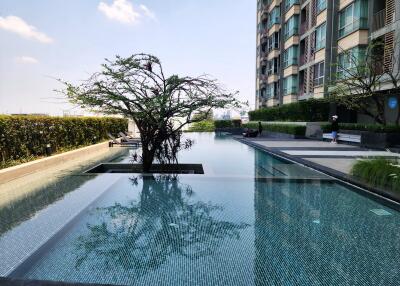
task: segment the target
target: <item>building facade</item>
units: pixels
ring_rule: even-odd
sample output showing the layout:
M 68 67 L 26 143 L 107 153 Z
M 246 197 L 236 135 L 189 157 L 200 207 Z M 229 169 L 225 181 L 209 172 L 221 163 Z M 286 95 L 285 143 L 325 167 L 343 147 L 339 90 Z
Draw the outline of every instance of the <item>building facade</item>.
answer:
M 400 0 L 258 0 L 257 11 L 257 32 L 256 109 L 263 107 L 271 107 L 313 98 L 323 98 L 327 93 L 327 84 L 338 71 L 335 63 L 343 60 L 344 51 L 358 52 L 366 47 L 370 41 L 379 40 L 385 44 L 383 65 L 386 69 L 390 64 L 393 53 L 399 53 L 399 48 L 394 45 L 396 39 L 400 39 Z

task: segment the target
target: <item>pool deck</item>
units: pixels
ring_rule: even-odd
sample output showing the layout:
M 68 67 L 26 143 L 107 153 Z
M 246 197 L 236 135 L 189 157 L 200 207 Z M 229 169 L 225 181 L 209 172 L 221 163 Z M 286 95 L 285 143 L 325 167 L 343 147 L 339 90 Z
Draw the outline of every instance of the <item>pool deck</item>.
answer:
M 400 154 L 386 151 L 373 150 L 367 149 L 352 145 L 340 144 L 333 144 L 329 142 L 313 140 L 293 139 L 279 139 L 260 137 L 262 138 L 246 138 L 245 140 L 267 148 L 272 151 L 285 154 L 295 158 L 299 158 L 342 173 L 348 175 L 350 174 L 352 167 L 359 158 L 377 157 L 392 158 L 400 158 Z
M 400 208 L 400 194 L 378 189 L 371 187 L 351 176 L 351 170 L 356 161 L 362 158 L 376 157 L 389 158 L 396 158 L 400 159 L 400 154 L 392 152 L 386 151 L 367 149 L 355 145 L 339 144 L 333 144 L 329 142 L 309 139 L 283 139 L 263 137 L 253 138 L 244 138 L 241 136 L 234 136 L 235 139 L 241 142 L 263 150 L 279 157 L 293 161 L 322 172 L 335 178 L 362 188 L 368 191 L 373 195 L 377 194 L 382 197 L 383 201 L 387 199 L 391 201 L 390 206 L 394 202 L 397 206 L 394 208 Z

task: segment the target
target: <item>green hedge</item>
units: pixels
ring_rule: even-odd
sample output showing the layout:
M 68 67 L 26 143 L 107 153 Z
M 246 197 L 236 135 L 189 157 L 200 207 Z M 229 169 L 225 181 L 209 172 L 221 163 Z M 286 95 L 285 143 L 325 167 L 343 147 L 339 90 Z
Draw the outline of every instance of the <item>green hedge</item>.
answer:
M 400 132 L 400 126 L 393 125 L 389 125 L 385 126 L 376 124 L 369 124 L 349 123 L 339 123 L 339 129 L 344 130 L 348 130 L 367 131 L 379 133 L 396 133 Z M 331 127 L 330 123 L 325 125 L 320 126 L 324 132 L 331 132 Z
M 214 120 L 215 128 L 238 128 L 242 126 L 241 120 L 239 119 L 234 119 L 232 120 Z
M 264 108 L 257 110 L 249 112 L 249 116 L 251 121 L 287 121 L 316 122 L 325 121 L 329 119 L 330 104 L 329 101 L 322 99 L 308 99 L 310 100 L 295 102 L 297 103 L 286 104 L 278 107 Z
M 306 130 L 306 126 L 304 126 L 293 124 L 274 124 L 262 123 L 263 130 L 269 132 L 267 131 L 273 132 L 284 133 L 299 136 L 305 136 Z M 258 122 L 250 122 L 242 125 L 244 126 L 242 127 L 254 129 L 258 129 Z
M 207 121 L 203 121 L 195 123 L 192 124 L 186 132 L 214 132 L 215 130 L 215 128 L 214 121 L 208 120 Z
M 57 152 L 82 146 L 96 143 L 107 139 L 107 132 L 116 135 L 121 131 L 126 131 L 128 126 L 127 120 L 118 118 L 77 117 L 51 117 L 29 116 L 14 116 L 0 115 L 0 167 L 6 167 L 10 161 L 16 161 L 23 162 L 45 155 L 45 148 L 47 144 L 51 144 L 53 152 Z
M 400 167 L 394 165 L 399 164 L 394 161 L 383 159 L 373 159 L 371 160 L 360 160 L 353 166 L 352 171 L 352 175 L 373 186 L 390 190 L 395 191 L 400 191 Z

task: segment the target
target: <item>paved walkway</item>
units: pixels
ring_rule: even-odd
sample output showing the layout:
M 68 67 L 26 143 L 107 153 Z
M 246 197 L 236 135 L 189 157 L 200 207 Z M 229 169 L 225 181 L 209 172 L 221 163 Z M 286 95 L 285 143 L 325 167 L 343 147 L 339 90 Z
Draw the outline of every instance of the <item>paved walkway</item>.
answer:
M 350 174 L 351 169 L 355 162 L 360 158 L 376 157 L 393 158 L 400 158 L 400 154 L 384 151 L 369 150 L 354 145 L 338 144 L 333 144 L 328 142 L 313 140 L 289 139 L 259 138 L 248 138 L 247 140 L 262 146 L 272 151 L 285 154 L 295 158 L 299 158 L 345 174 Z

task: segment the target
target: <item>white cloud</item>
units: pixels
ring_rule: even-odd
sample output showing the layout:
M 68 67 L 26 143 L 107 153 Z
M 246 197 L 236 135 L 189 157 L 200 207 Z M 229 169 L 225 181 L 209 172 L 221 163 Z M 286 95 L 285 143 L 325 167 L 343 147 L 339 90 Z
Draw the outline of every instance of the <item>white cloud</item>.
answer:
M 148 7 L 142 4 L 141 3 L 140 8 L 143 12 L 145 16 L 155 21 L 157 20 L 155 13 L 151 11 Z
M 139 19 L 141 15 L 136 11 L 135 10 L 133 6 L 129 1 L 125 0 L 114 0 L 114 2 L 110 5 L 104 2 L 100 2 L 98 9 L 105 14 L 106 17 L 112 20 L 114 20 L 118 21 L 122 23 L 130 24 L 138 22 Z
M 16 60 L 17 63 L 26 64 L 36 64 L 40 62 L 36 59 L 36 58 L 28 56 L 19 56 L 21 57 L 17 57 Z
M 37 30 L 37 28 L 27 23 L 22 19 L 16 16 L 11 15 L 6 17 L 0 17 L 0 29 L 15 33 L 25 38 L 33 39 L 42 43 L 48 44 L 53 42 L 53 39 L 48 36 L 44 33 Z
M 139 22 L 140 18 L 144 17 L 151 19 L 155 21 L 157 20 L 155 13 L 151 11 L 148 7 L 142 4 L 135 8 L 132 3 L 127 0 L 114 0 L 110 5 L 105 2 L 100 2 L 98 6 L 98 10 L 102 12 L 107 18 L 126 24 L 135 24 Z

